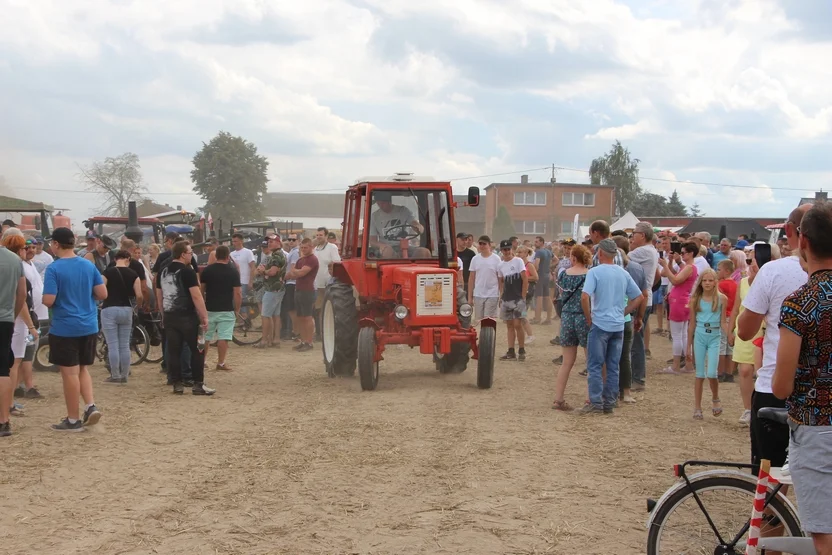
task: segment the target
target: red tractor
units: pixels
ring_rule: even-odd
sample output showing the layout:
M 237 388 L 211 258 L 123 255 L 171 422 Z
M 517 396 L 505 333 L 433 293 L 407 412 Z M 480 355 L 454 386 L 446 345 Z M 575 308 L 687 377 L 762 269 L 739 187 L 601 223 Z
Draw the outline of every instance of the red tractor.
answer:
M 369 178 L 349 188 L 346 194 L 342 233 L 341 262 L 333 265 L 322 308 L 321 319 L 322 351 L 329 377 L 354 375 L 357 363 L 362 390 L 374 390 L 378 384 L 379 366 L 386 346 L 396 344 L 418 347 L 421 353 L 431 355 L 440 374 L 465 371 L 470 353 L 478 361 L 477 384 L 482 390 L 492 387 L 497 323 L 489 318 L 482 320 L 479 342 L 476 329 L 470 325 L 474 309 L 467 303 L 455 250 L 454 211 L 456 207 L 449 182 L 438 182 L 405 174 L 398 174 L 390 178 Z M 466 206 L 476 206 L 479 202 L 479 188 L 470 187 Z

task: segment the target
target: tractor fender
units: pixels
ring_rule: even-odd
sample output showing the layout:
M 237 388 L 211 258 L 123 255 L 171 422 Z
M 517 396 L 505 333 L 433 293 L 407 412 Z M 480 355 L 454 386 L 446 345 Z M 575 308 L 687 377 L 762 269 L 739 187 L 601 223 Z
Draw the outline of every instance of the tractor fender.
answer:
M 360 319 L 358 323 L 359 328 L 372 327 L 378 331 L 381 329 L 375 321 L 371 318 L 365 318 Z
M 480 323 L 481 327 L 485 327 L 496 328 L 497 324 L 495 319 L 488 317 L 484 318 L 480 321 Z

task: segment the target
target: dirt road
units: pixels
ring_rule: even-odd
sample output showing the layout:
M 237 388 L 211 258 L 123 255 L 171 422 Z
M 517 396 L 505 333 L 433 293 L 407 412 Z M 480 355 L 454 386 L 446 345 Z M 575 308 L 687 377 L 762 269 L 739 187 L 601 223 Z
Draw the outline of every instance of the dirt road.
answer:
M 6 554 L 240 553 L 418 554 L 644 553 L 647 496 L 659 496 L 673 481 L 671 464 L 689 458 L 746 461 L 748 451 L 747 428 L 737 423 L 741 408 L 737 384 L 723 385 L 724 416 L 692 421 L 693 377 L 654 375 L 670 354 L 668 341 L 654 336 L 648 372 L 648 391 L 612 416 L 581 417 L 551 410 L 556 367 L 550 361 L 561 349 L 547 345 L 556 328 L 539 326 L 526 363 L 498 363 L 493 390 L 475 388 L 475 362 L 461 375 L 436 374 L 429 358 L 407 349 L 390 349 L 382 366 L 378 391 L 362 393 L 357 379 L 327 379 L 319 350 L 298 355 L 289 349 L 264 351 L 234 347 L 229 357 L 234 373 L 208 372 L 207 382 L 219 391 L 214 398 L 173 397 L 155 365 L 138 365 L 127 387 L 103 385 L 104 367 L 95 367 L 97 402 L 105 415 L 100 424 L 84 434 L 57 434 L 47 428 L 65 414 L 58 375 L 36 375 L 46 400 L 26 402 L 27 415 L 13 420 L 15 435 L 0 442 L 2 500 L 0 504 L 0 544 Z M 576 374 L 583 365 L 582 354 L 567 391 L 567 400 L 578 407 L 585 398 L 585 380 Z

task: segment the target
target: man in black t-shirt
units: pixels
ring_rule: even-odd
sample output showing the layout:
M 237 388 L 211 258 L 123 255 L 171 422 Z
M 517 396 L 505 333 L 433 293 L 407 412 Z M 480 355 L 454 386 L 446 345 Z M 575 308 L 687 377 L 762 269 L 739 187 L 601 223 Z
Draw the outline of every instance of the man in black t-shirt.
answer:
M 216 340 L 218 349 L 218 362 L 216 368 L 220 370 L 230 371 L 232 369 L 226 365 L 226 356 L 228 348 L 228 341 L 232 340 L 234 327 L 236 320 L 236 315 L 240 310 L 242 299 L 240 276 L 238 271 L 229 265 L 230 253 L 228 246 L 219 246 L 215 252 L 216 262 L 202 270 L 201 289 L 204 295 L 208 317 L 208 329 L 206 333 L 206 356 L 208 342 Z
M 468 239 L 468 234 L 460 232 L 456 235 L 457 255 L 463 262 L 463 268 L 461 269 L 463 273 L 463 284 L 467 295 L 468 292 L 470 268 L 471 262 L 477 253 L 467 247 Z
M 216 391 L 204 385 L 204 357 L 197 344 L 200 326 L 206 330 L 208 322 L 206 307 L 199 286 L 197 274 L 189 265 L 193 255 L 192 247 L 184 241 L 174 243 L 171 253 L 171 262 L 160 271 L 156 279 L 157 306 L 162 313 L 168 352 L 173 353 L 180 353 L 184 345 L 188 345 L 191 355 L 191 368 L 193 379 L 192 394 L 197 395 L 212 395 Z M 167 359 L 169 377 L 175 394 L 184 394 L 181 357 L 172 356 Z

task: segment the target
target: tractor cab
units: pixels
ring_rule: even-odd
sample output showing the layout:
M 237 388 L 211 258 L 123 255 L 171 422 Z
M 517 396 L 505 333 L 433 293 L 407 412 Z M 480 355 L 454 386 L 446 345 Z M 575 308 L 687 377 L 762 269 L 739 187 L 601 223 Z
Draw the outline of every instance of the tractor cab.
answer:
M 472 308 L 464 291 L 455 250 L 454 210 L 459 207 L 453 200 L 451 184 L 405 174 L 397 174 L 389 178 L 369 178 L 357 181 L 346 193 L 340 262 L 332 264 L 332 279 L 327 287 L 322 310 L 322 328 L 324 358 L 329 376 L 352 374 L 357 360 L 363 389 L 374 389 L 378 380 L 378 364 L 386 345 L 402 343 L 431 356 L 442 374 L 465 370 L 471 350 L 475 359 L 479 359 L 478 384 L 484 388 L 490 387 L 493 368 L 494 321 L 483 321 L 485 345 L 478 345 L 476 329 L 471 326 Z M 473 186 L 469 191 L 467 207 L 479 204 L 479 190 Z

